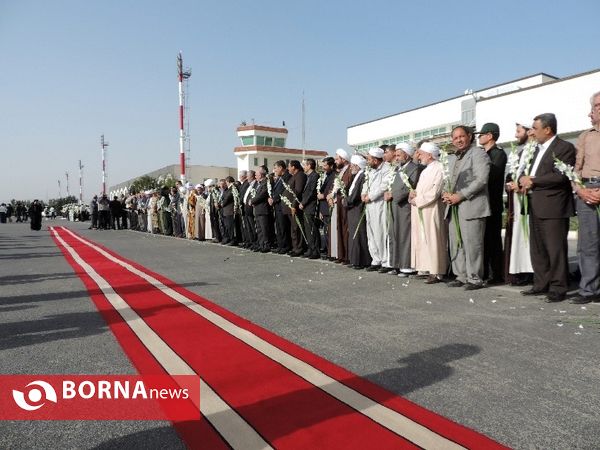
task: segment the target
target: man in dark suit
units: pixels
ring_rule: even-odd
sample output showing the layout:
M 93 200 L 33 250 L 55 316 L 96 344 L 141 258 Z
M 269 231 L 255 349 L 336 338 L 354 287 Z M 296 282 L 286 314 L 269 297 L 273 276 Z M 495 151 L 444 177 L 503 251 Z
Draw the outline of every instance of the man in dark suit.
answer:
M 532 289 L 522 291 L 522 295 L 536 295 L 547 292 L 546 302 L 558 302 L 565 299 L 568 285 L 568 257 L 567 236 L 569 229 L 569 218 L 574 215 L 572 187 L 567 177 L 561 174 L 554 166 L 554 157 L 570 165 L 575 165 L 576 151 L 573 145 L 557 137 L 557 119 L 551 112 L 535 116 L 532 129 L 538 144 L 532 159 L 530 174 L 519 177 L 519 186 L 530 195 L 530 248 L 532 265 L 534 270 L 534 281 Z
M 225 231 L 225 237 L 221 244 L 232 246 L 238 245 L 235 239 L 235 233 L 234 210 L 235 203 L 233 191 L 233 185 L 235 181 L 233 177 L 229 176 L 226 179 L 226 187 L 221 198 L 221 205 Z
M 241 193 L 240 197 L 243 203 L 244 217 L 243 216 L 244 224 L 244 247 L 254 249 L 258 247 L 257 240 L 256 227 L 254 213 L 254 209 L 251 202 L 252 195 L 258 186 L 258 184 L 255 178 L 255 171 L 249 170 L 247 174 L 247 179 L 248 185 L 244 191 L 243 196 Z
M 310 158 L 305 160 L 304 167 L 307 178 L 298 208 L 303 211 L 304 217 L 304 228 L 306 237 L 308 241 L 308 248 L 304 256 L 312 259 L 316 259 L 320 258 L 320 236 L 316 221 L 317 207 L 317 194 L 316 189 L 319 176 L 315 171 L 316 163 L 314 159 Z
M 307 177 L 301 164 L 298 160 L 290 161 L 288 169 L 291 175 L 288 184 L 289 189 L 293 192 L 293 194 L 286 189 L 283 194 L 289 201 L 292 205 L 292 209 L 283 204 L 283 212 L 289 216 L 291 236 L 291 243 L 292 249 L 290 253 L 291 256 L 301 256 L 304 252 L 304 245 L 302 233 L 304 229 L 303 220 L 304 220 L 302 211 L 298 207 L 306 183 Z M 298 221 L 295 220 L 297 216 Z
M 267 184 L 269 181 L 267 178 L 267 172 L 263 166 L 260 166 L 256 172 L 256 179 L 258 183 L 254 197 L 250 200 L 254 208 L 254 213 L 258 238 L 258 246 L 257 251 L 264 253 L 268 253 L 270 250 L 270 220 L 271 210 L 268 201 L 269 197 L 268 193 Z
M 490 171 L 488 181 L 488 189 L 490 208 L 490 215 L 486 219 L 484 239 L 484 271 L 483 278 L 489 284 L 502 284 L 504 280 L 504 267 L 502 241 L 501 231 L 504 206 L 503 194 L 504 190 L 505 171 L 507 162 L 507 153 L 496 145 L 500 132 L 499 126 L 494 123 L 485 123 L 477 134 L 479 135 L 479 143 L 487 153 L 490 159 Z
M 331 257 L 330 239 L 331 217 L 331 210 L 327 198 L 331 193 L 333 189 L 336 172 L 335 171 L 335 160 L 331 157 L 327 157 L 322 160 L 321 166 L 324 172 L 324 178 L 317 195 L 319 202 L 319 212 L 323 225 L 323 240 L 321 248 L 324 253 L 323 258 Z
M 291 225 L 289 216 L 284 211 L 285 206 L 281 200 L 281 197 L 285 191 L 284 184 L 288 182 L 291 176 L 287 169 L 285 161 L 279 160 L 275 162 L 273 170 L 276 178 L 272 190 L 272 198 L 269 199 L 269 204 L 273 207 L 275 215 L 277 250 L 278 254 L 285 254 L 289 252 L 291 247 L 290 229 Z

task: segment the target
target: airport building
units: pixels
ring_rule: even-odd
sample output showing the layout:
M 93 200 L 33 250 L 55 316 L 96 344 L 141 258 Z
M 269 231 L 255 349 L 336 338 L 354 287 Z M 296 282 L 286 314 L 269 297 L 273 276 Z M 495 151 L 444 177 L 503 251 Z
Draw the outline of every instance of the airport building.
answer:
M 501 133 L 497 144 L 506 147 L 514 140 L 515 122 L 528 121 L 532 123 L 535 116 L 541 113 L 551 112 L 557 115 L 559 136 L 573 142 L 581 132 L 590 127 L 589 116 L 591 95 L 600 91 L 600 69 L 563 78 L 541 73 L 475 91 L 467 90 L 463 95 L 347 127 L 347 144 L 361 153 L 374 146 L 410 141 L 417 142 L 426 138 L 439 143 L 449 142 L 451 129 L 458 124 L 468 125 L 479 129 L 484 123 L 493 122 L 499 125 Z

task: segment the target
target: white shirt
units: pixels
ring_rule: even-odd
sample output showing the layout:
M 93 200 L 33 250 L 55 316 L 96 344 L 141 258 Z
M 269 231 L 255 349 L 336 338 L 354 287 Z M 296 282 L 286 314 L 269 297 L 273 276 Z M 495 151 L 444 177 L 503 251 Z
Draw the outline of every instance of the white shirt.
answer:
M 530 176 L 535 176 L 539 165 L 542 159 L 548 148 L 554 140 L 555 140 L 556 136 L 554 136 L 548 140 L 544 143 L 542 144 L 538 144 L 539 148 L 539 150 L 536 158 L 533 164 L 533 166 L 530 172 Z
M 357 182 L 360 175 L 361 174 L 364 172 L 364 169 L 361 169 L 354 177 L 351 185 L 349 190 L 349 194 L 347 195 L 351 195 L 356 187 Z

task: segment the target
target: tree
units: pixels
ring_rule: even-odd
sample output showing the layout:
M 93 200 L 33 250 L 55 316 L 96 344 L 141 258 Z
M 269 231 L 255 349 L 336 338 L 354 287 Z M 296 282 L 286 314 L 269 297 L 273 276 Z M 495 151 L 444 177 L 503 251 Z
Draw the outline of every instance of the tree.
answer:
M 147 175 L 145 175 L 138 178 L 131 184 L 129 188 L 130 192 L 137 194 L 138 193 L 147 190 L 154 189 L 158 187 L 158 183 L 156 179 Z

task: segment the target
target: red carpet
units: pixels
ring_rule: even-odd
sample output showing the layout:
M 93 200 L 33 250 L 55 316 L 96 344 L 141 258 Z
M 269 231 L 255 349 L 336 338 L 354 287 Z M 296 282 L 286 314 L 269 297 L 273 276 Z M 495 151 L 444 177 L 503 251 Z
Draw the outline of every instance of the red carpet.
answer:
M 211 395 L 202 395 L 200 405 L 203 419 L 197 422 L 173 423 L 188 446 L 192 448 L 311 448 L 376 449 L 421 448 L 505 448 L 490 439 L 403 399 L 245 320 L 135 263 L 62 227 L 54 227 L 50 233 L 90 293 L 92 299 L 128 356 L 140 374 L 173 373 L 183 366 L 198 374 Z M 144 322 L 127 320 L 115 308 L 116 301 L 125 302 L 118 310 L 139 316 Z M 158 338 L 166 350 L 152 343 Z

